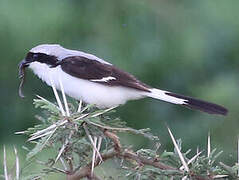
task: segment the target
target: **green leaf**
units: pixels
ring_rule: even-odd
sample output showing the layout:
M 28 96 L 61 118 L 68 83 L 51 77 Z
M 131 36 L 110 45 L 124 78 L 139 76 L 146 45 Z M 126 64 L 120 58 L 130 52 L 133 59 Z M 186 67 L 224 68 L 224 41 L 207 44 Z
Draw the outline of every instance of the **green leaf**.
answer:
M 45 109 L 52 113 L 56 114 L 60 114 L 60 111 L 58 107 L 54 104 L 43 98 L 39 99 L 34 99 L 33 102 L 34 100 L 33 104 L 35 105 L 35 108 L 41 107 L 39 108 Z

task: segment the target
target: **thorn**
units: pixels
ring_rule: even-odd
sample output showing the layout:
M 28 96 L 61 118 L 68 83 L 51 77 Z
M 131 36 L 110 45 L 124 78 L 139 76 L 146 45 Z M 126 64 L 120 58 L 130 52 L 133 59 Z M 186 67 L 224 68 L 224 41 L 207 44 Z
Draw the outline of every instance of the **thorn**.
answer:
M 188 172 L 189 172 L 189 168 L 180 150 L 172 133 L 170 129 L 169 128 L 168 126 L 167 128 L 169 133 L 175 147 L 181 161 L 183 165 L 185 170 Z
M 99 152 L 94 144 L 93 140 L 90 134 L 89 133 L 89 132 L 85 124 L 83 124 L 83 126 L 88 137 L 92 145 L 94 150 L 95 150 L 99 157 L 101 161 L 103 161 L 102 156 L 101 158 L 100 152 Z
M 40 130 L 30 135 L 32 137 L 27 140 L 30 141 L 31 141 L 42 137 L 50 134 L 58 128 L 58 127 L 63 125 L 69 121 L 65 120 L 63 121 L 59 121 L 52 125 L 42 130 Z
M 58 153 L 56 160 L 55 158 L 55 163 L 58 161 L 64 151 L 66 147 L 69 142 L 69 138 L 70 140 L 74 132 L 72 131 L 71 131 L 68 137 L 68 139 L 67 137 L 59 152 Z
M 80 99 L 78 108 L 77 112 L 81 112 L 82 106 L 82 99 L 81 101 Z
M 96 117 L 109 111 L 111 111 L 111 110 L 116 108 L 117 107 L 119 106 L 115 106 L 110 108 L 109 108 L 99 113 L 95 114 L 92 116 L 90 117 Z
M 187 176 L 185 176 L 181 179 L 184 180 L 188 179 L 187 178 Z
M 191 164 L 194 160 L 198 158 L 198 156 L 203 152 L 201 151 L 202 152 L 197 152 L 197 154 L 190 159 L 187 163 L 187 165 Z M 184 166 L 182 166 L 178 169 L 183 170 L 184 168 Z
M 66 97 L 64 90 L 63 84 L 62 83 L 61 76 L 59 76 L 59 81 L 62 94 L 63 100 L 64 103 L 67 116 L 69 117 L 70 115 L 69 109 Z
M 52 88 L 56 99 L 59 107 L 63 116 L 66 116 L 65 112 L 62 105 L 61 101 L 57 92 L 55 85 L 51 76 L 51 73 L 49 76 Z
M 207 153 L 208 159 L 210 157 L 211 149 L 211 143 L 210 130 L 208 133 L 208 149 L 207 147 L 208 151 Z M 210 159 L 209 162 L 210 164 Z
M 237 159 L 238 162 L 237 162 L 239 166 L 239 136 L 238 135 L 238 138 L 237 147 L 238 145 L 237 150 L 237 155 L 238 161 Z M 239 178 L 239 170 L 238 168 L 237 175 Z
M 94 165 L 95 165 L 96 157 L 96 149 L 93 149 L 92 161 L 91 172 L 91 177 L 93 177 Z M 95 135 L 94 138 L 93 144 L 96 148 L 97 142 L 97 138 Z
M 101 136 L 98 138 L 98 142 L 97 149 L 99 153 L 100 151 L 102 141 L 102 137 Z M 96 161 L 98 157 L 98 153 L 96 156 Z M 99 164 L 101 164 L 102 163 L 101 158 Z
M 16 180 L 19 180 L 20 174 L 20 170 L 19 159 L 17 150 L 15 146 L 14 145 L 14 150 L 16 158 Z
M 6 152 L 5 144 L 3 148 L 4 158 L 3 164 L 4 166 L 4 174 L 5 180 L 8 180 L 8 176 L 7 167 Z
M 218 179 L 221 178 L 219 179 L 224 178 L 230 176 L 228 175 L 216 175 L 211 178 L 216 179 Z
M 65 171 L 67 171 L 67 167 L 62 157 L 60 157 L 60 160 L 63 167 Z

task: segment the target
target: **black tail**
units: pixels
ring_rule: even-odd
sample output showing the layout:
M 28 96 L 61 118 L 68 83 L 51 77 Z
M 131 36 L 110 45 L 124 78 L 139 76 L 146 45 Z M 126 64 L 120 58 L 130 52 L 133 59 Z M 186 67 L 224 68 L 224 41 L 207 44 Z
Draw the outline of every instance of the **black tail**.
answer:
M 181 95 L 173 93 L 168 92 L 164 93 L 170 96 L 186 100 L 184 106 L 186 106 L 193 109 L 197 109 L 210 114 L 214 114 L 227 115 L 228 111 L 227 109 L 219 105 L 212 103 L 201 100 L 196 99 L 194 98 Z

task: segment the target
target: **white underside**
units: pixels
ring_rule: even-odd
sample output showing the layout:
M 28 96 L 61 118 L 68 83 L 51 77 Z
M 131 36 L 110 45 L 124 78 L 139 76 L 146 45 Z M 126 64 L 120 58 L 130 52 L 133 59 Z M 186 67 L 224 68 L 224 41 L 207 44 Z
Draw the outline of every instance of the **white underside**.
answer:
M 150 97 L 172 103 L 177 104 L 186 104 L 186 100 L 170 96 L 165 94 L 168 91 L 165 91 L 153 88 L 149 90 L 152 92 L 146 92 L 120 86 L 112 86 L 114 87 L 104 85 L 99 83 L 81 79 L 74 77 L 66 73 L 62 70 L 60 66 L 53 68 L 49 68 L 49 66 L 45 64 L 37 62 L 34 62 L 30 64 L 29 68 L 33 70 L 36 75 L 50 86 L 51 84 L 50 78 L 52 79 L 54 84 L 59 91 L 60 89 L 59 79 L 60 77 L 66 94 L 71 97 L 77 100 L 82 100 L 87 103 L 96 105 L 99 108 L 107 108 L 115 106 L 126 103 L 129 100 L 133 100 L 142 98 L 146 97 Z
M 62 83 L 66 94 L 69 96 L 78 100 L 82 100 L 89 104 L 94 104 L 100 108 L 106 108 L 116 106 L 124 103 L 128 100 L 138 99 L 144 97 L 143 93 L 140 91 L 128 88 L 120 87 L 115 87 L 107 86 L 94 82 L 73 77 L 73 76 L 69 75 L 62 70 L 60 66 L 58 66 L 55 68 L 50 68 L 46 65 L 38 62 L 34 62 L 30 64 L 29 68 L 33 70 L 36 75 L 50 86 L 51 84 L 50 77 L 51 77 L 57 89 L 60 90 L 59 78 L 61 78 Z

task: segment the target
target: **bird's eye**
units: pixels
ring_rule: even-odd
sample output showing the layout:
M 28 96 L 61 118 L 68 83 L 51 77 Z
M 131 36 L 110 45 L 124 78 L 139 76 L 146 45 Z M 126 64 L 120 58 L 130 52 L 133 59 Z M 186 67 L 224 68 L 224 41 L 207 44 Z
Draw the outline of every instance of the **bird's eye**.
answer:
M 39 55 L 38 57 L 38 54 L 33 54 L 33 58 L 34 60 L 38 59 Z

